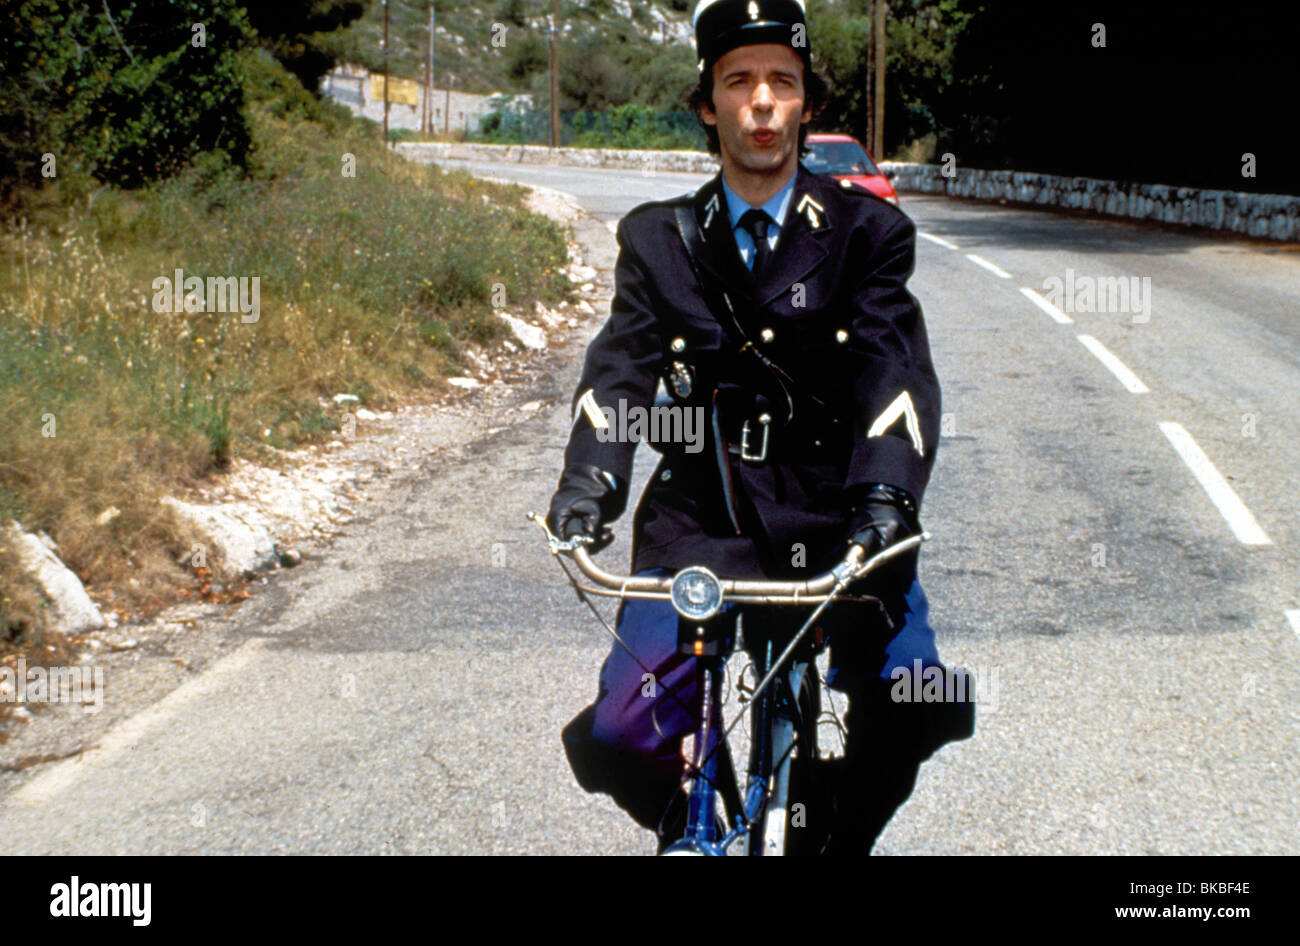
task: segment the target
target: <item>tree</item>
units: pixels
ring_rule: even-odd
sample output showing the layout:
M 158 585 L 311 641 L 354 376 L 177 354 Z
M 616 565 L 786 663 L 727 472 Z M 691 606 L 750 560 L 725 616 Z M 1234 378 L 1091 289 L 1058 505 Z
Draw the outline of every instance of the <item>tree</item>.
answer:
M 222 150 L 238 163 L 244 161 L 249 143 L 237 57 L 252 37 L 243 9 L 231 0 L 137 0 L 113 5 L 71 5 L 52 0 L 7 0 L 0 9 L 3 79 L 0 89 L 0 173 L 6 189 L 43 182 L 34 169 L 42 154 L 53 154 L 57 175 L 76 167 L 102 181 L 132 187 L 173 173 L 202 151 Z
M 367 5 L 359 0 L 274 0 L 274 2 L 250 3 L 247 7 L 248 20 L 256 31 L 260 43 L 269 51 L 313 93 L 318 89 L 320 78 L 333 68 L 336 50 L 335 37 L 364 13 Z
M 895 0 L 888 5 L 886 52 L 885 154 L 875 156 L 882 159 L 916 139 L 937 130 L 933 108 L 952 83 L 954 51 L 972 14 L 961 9 L 960 0 Z M 819 0 L 809 10 L 814 59 L 831 84 L 831 98 L 818 126 L 848 133 L 866 141 L 871 105 L 868 47 L 871 40 L 871 0 L 853 0 L 837 4 Z

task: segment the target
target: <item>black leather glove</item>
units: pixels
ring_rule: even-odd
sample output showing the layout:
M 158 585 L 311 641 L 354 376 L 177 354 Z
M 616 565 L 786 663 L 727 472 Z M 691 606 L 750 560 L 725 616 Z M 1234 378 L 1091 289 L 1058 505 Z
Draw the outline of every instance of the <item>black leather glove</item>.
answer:
M 625 509 L 627 497 L 627 484 L 618 477 L 589 464 L 572 464 L 564 470 L 551 503 L 547 518 L 547 525 L 555 536 L 566 540 L 578 535 L 586 535 L 594 540 L 590 548 L 593 553 L 608 545 L 613 537 L 606 524 L 618 518 Z
M 907 491 L 885 484 L 849 486 L 844 493 L 848 508 L 848 542 L 862 546 L 868 558 L 899 541 L 920 532 L 916 503 Z

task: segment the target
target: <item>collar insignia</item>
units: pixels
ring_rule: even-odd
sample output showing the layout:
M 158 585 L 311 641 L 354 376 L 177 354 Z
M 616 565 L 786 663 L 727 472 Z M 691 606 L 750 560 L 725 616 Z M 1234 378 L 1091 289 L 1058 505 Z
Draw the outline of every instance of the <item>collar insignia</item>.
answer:
M 820 214 L 824 212 L 824 207 L 816 201 L 808 194 L 804 194 L 796 208 L 796 213 L 803 212 L 813 230 L 821 227 L 821 219 Z
M 704 223 L 704 228 L 708 229 L 711 224 L 715 213 L 719 208 L 719 198 L 717 193 L 715 192 L 705 206 L 707 212 Z

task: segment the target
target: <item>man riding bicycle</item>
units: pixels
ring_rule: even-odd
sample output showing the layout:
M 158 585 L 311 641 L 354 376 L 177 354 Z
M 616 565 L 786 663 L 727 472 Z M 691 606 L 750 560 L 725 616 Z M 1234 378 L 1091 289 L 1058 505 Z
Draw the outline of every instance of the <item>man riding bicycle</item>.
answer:
M 636 439 L 620 438 L 611 418 L 650 413 L 661 379 L 673 406 L 703 417 L 702 445 L 659 444 L 664 454 L 637 506 L 634 524 L 634 572 L 647 573 L 701 564 L 728 578 L 800 578 L 827 569 L 855 542 L 869 555 L 920 531 L 919 509 L 938 445 L 940 398 L 920 306 L 905 287 L 914 265 L 915 226 L 905 214 L 865 190 L 811 174 L 798 160 L 810 120 L 826 101 L 826 84 L 812 69 L 802 0 L 701 0 L 693 16 L 701 79 L 691 100 L 723 170 L 692 195 L 641 204 L 621 219 L 611 316 L 587 350 L 562 474 L 547 521 L 561 539 L 585 534 L 600 545 L 627 503 Z M 862 581 L 855 591 L 879 599 L 884 609 L 838 602 L 827 613 L 831 644 L 830 686 L 849 695 L 845 757 L 823 768 L 832 790 L 834 814 L 827 853 L 865 853 L 912 788 L 920 764 L 944 743 L 972 735 L 974 724 L 973 690 L 940 663 L 913 553 Z M 678 828 L 670 811 L 682 777 L 681 736 L 692 730 L 693 658 L 678 652 L 678 615 L 667 601 L 630 600 L 619 609 L 617 633 L 633 654 L 616 645 L 601 670 L 598 698 L 563 730 L 565 750 L 582 788 L 607 792 L 641 824 L 660 833 L 662 847 Z M 920 668 L 944 680 L 944 698 L 931 702 L 895 701 L 900 681 Z

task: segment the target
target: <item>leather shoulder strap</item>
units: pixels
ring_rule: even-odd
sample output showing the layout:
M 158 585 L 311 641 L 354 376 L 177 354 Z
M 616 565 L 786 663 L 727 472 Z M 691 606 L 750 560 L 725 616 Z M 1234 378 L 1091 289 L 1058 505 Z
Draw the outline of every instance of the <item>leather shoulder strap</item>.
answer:
M 714 285 L 703 277 L 698 262 L 705 254 L 704 240 L 692 208 L 688 205 L 679 205 L 674 209 L 679 232 L 687 251 L 688 260 L 708 306 L 724 332 L 740 342 L 749 340 L 736 320 L 730 305 L 724 294 L 721 298 Z
M 821 399 L 801 388 L 788 373 L 759 350 L 748 336 L 736 315 L 729 296 L 701 276 L 697 261 L 705 252 L 703 238 L 691 207 L 680 205 L 674 209 L 679 232 L 687 251 L 688 259 L 706 302 L 724 333 L 730 336 L 741 352 L 749 353 L 771 372 L 784 394 L 788 408 L 787 422 L 794 417 L 794 398 L 791 391 L 799 391 L 819 406 L 825 407 Z

